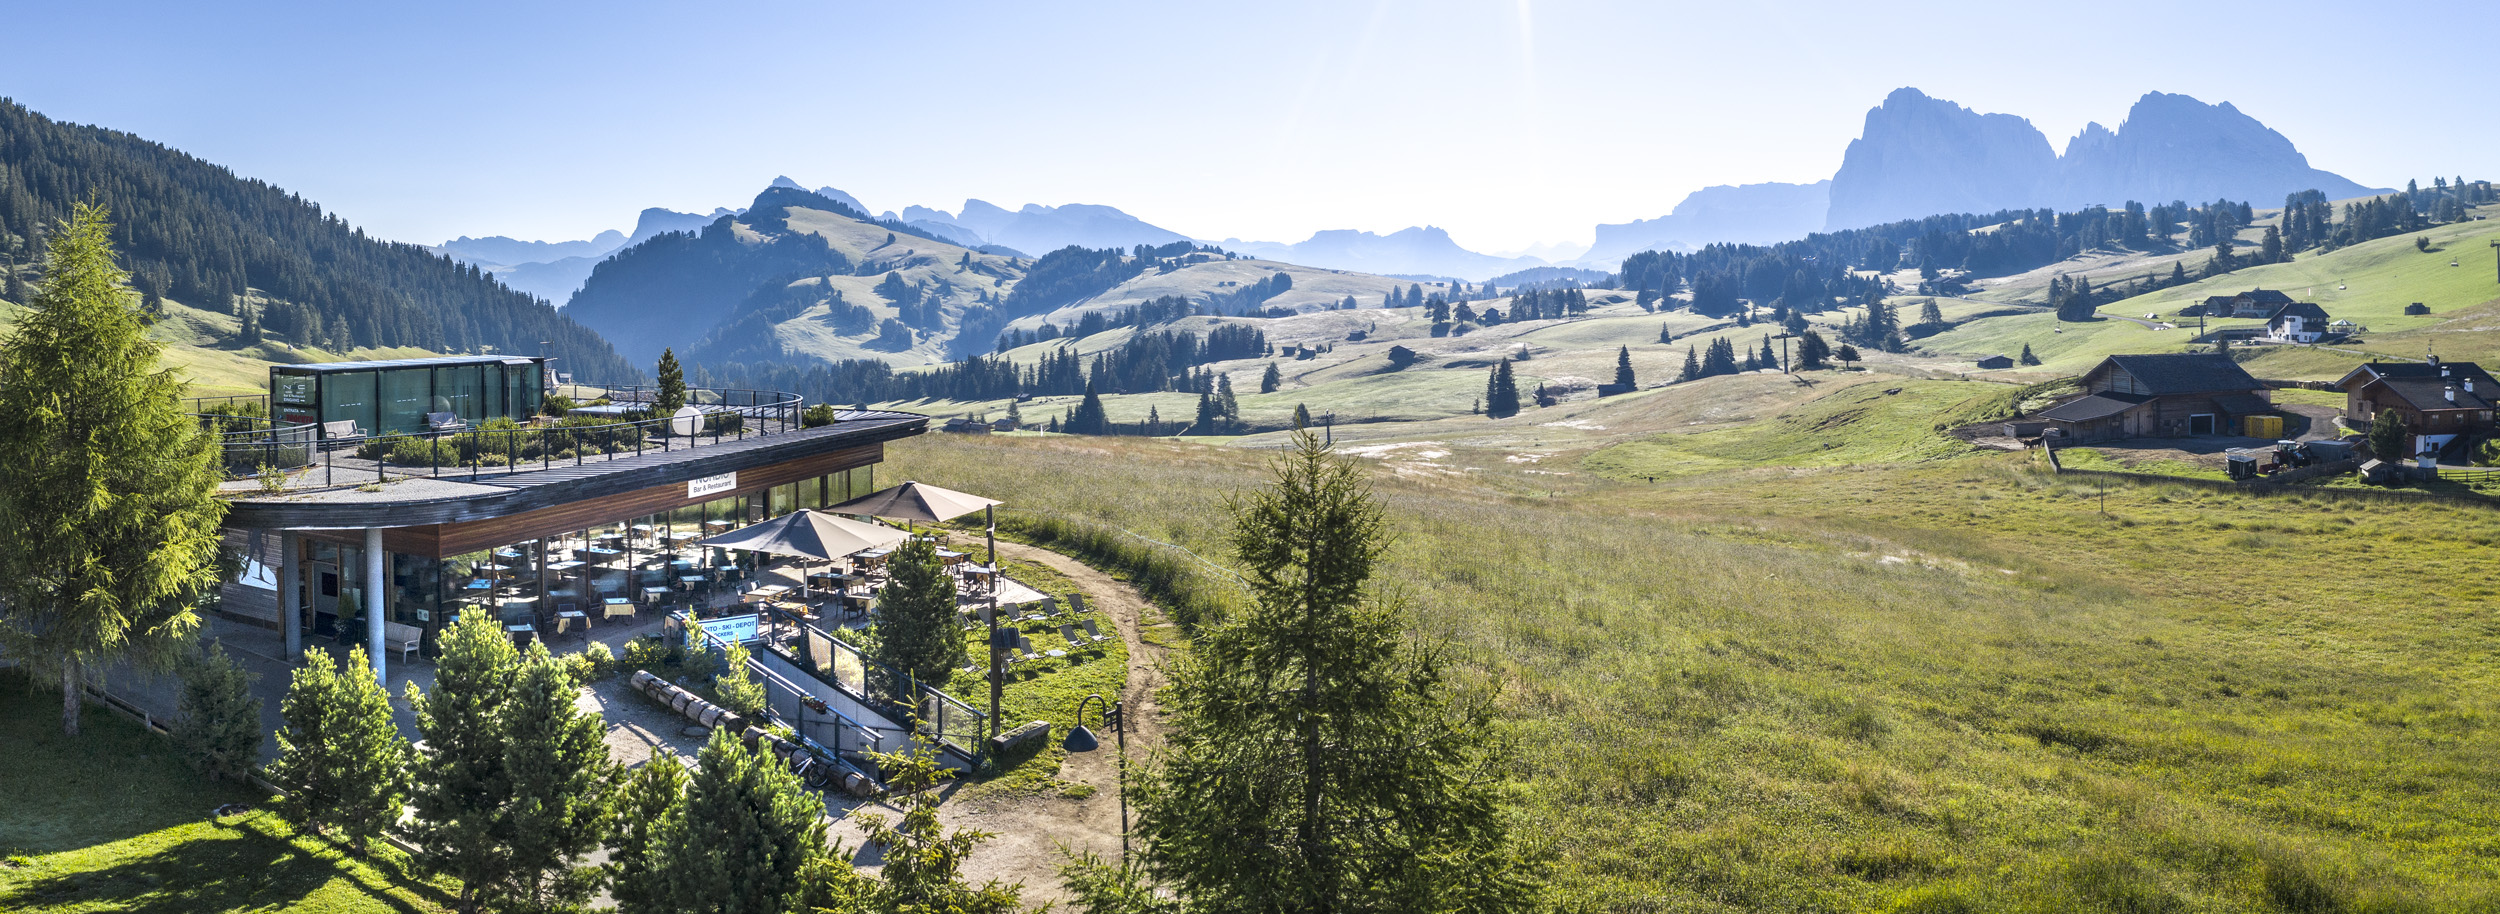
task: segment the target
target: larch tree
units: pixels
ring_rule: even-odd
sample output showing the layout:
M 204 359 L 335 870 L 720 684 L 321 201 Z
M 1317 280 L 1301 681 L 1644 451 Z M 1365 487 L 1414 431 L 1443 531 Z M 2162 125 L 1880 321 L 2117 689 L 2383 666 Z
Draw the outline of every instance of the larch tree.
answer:
M 1209 911 L 1480 912 L 1523 910 L 1533 902 L 1534 878 L 1510 844 L 1498 803 L 1505 764 L 1486 737 L 1490 713 L 1484 702 L 1455 700 L 1445 682 L 1443 653 L 1408 637 L 1414 621 L 1403 602 L 1376 598 L 1369 583 L 1389 544 L 1386 521 L 1360 468 L 1304 432 L 1274 466 L 1275 484 L 1235 500 L 1232 545 L 1254 598 L 1249 610 L 1205 630 L 1172 678 L 1169 746 L 1135 790 L 1146 869 L 1196 909 Z
M 126 659 L 166 667 L 183 655 L 200 622 L 189 604 L 215 582 L 215 561 L 226 504 L 215 495 L 222 476 L 218 443 L 177 401 L 184 388 L 122 288 L 127 275 L 116 263 L 107 213 L 97 205 L 80 204 L 51 237 L 43 282 L 0 344 L 0 472 L 9 482 L 0 488 L 0 652 L 24 663 L 37 677 L 60 684 L 64 733 L 77 735 L 83 687 L 105 667 Z

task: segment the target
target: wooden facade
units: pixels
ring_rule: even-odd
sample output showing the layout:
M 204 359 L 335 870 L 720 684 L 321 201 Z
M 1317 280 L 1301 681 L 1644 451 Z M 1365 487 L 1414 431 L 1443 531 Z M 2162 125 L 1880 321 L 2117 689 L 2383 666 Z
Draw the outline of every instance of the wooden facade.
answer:
M 391 552 L 439 559 L 618 522 L 730 496 L 755 494 L 771 488 L 879 463 L 884 455 L 881 442 L 810 455 L 751 469 L 738 470 L 735 488 L 691 497 L 686 483 L 674 483 L 597 496 L 504 516 L 384 529 L 384 546 Z M 314 530 L 305 535 L 345 545 L 362 545 L 361 530 Z

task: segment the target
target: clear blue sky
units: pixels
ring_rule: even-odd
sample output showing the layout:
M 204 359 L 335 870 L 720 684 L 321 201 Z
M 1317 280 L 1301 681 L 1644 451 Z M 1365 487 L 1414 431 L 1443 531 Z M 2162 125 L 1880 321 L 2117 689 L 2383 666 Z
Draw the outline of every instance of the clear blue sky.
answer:
M 462 234 L 568 239 L 628 226 L 639 208 L 740 206 L 776 174 L 849 190 L 871 206 L 1103 202 L 1195 237 L 1299 240 L 1315 229 L 1438 225 L 1480 251 L 1589 237 L 1592 224 L 1657 216 L 1703 185 L 1829 177 L 1867 110 L 1897 86 L 2033 120 L 2059 147 L 2089 120 L 2115 126 L 2136 96 L 2153 89 L 2231 103 L 2290 137 L 2317 165 L 2374 186 L 2438 174 L 2489 177 L 2495 139 L 2474 36 L 2500 24 L 2488 3 L 1678 3 L 1481 0 L 1216 3 L 606 3 L 129 3 L 89 0 L 12 9 L 0 93 L 56 118 L 129 130 L 302 193 L 383 237 L 431 243 Z

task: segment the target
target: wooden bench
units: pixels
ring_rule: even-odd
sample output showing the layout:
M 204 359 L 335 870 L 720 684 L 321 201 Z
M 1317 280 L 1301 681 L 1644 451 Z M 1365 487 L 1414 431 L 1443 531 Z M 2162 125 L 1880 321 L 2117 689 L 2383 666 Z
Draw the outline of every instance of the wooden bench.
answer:
M 414 626 L 393 622 L 384 623 L 385 647 L 401 650 L 403 662 L 407 660 L 409 653 L 420 646 L 423 636 L 422 630 Z

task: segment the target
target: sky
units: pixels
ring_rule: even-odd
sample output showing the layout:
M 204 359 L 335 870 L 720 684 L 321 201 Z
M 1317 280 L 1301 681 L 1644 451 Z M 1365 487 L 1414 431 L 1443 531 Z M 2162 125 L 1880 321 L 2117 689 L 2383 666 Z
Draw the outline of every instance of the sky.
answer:
M 2499 136 L 2466 75 L 2499 15 L 2486 2 L 2195 4 L 1564 2 L 1549 0 L 1373 0 L 1165 3 L 133 3 L 85 0 L 12 9 L 0 93 L 53 118 L 126 130 L 297 192 L 383 238 L 432 244 L 460 235 L 566 240 L 630 226 L 641 208 L 741 208 L 776 175 L 844 189 L 878 211 L 919 204 L 954 212 L 968 196 L 1000 205 L 1100 203 L 1196 238 L 1299 241 L 1317 230 L 1440 226 L 1468 248 L 1496 253 L 1591 239 L 1594 224 L 1657 217 L 1704 185 L 1829 178 L 1868 111 L 1897 86 L 2033 121 L 2058 149 L 2090 120 L 2115 128 L 2137 96 L 2157 90 L 2228 102 L 2292 139 L 2314 165 L 2376 187 L 2439 174 L 2484 178 Z

